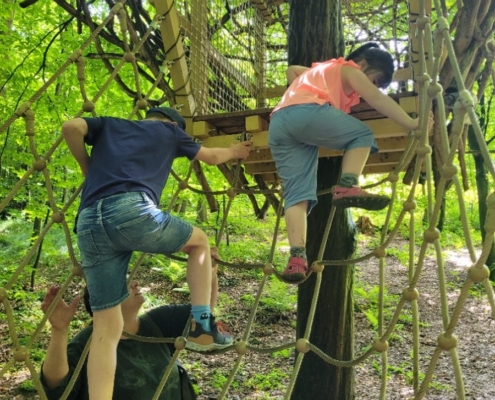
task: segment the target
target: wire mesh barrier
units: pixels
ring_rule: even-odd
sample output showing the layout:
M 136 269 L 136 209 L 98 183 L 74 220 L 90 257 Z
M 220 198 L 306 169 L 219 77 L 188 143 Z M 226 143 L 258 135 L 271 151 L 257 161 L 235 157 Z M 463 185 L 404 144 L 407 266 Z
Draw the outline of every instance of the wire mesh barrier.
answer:
M 205 135 L 194 134 L 194 117 L 267 107 L 273 97 L 267 89 L 274 86 L 272 71 L 284 62 L 285 47 L 271 45 L 266 38 L 280 32 L 275 26 L 287 12 L 286 4 L 259 0 L 222 2 L 155 0 L 156 14 L 152 19 L 147 12 L 121 0 L 104 16 L 99 8 L 86 6 L 81 24 L 87 24 L 90 32 L 47 79 L 28 95 L 6 120 L 0 123 L 0 133 L 23 131 L 26 142 L 25 171 L 20 172 L 0 205 L 0 212 L 7 209 L 22 191 L 36 182 L 37 190 L 43 191 L 50 211 L 45 224 L 31 241 L 29 249 L 13 269 L 11 261 L 1 261 L 13 271 L 8 281 L 2 282 L 0 297 L 12 345 L 12 355 L 0 370 L 1 378 L 17 363 L 24 363 L 41 398 L 46 398 L 29 350 L 39 338 L 56 303 L 76 280 L 82 280 L 82 274 L 71 231 L 77 200 L 83 184 L 77 185 L 68 177 L 65 186 L 53 177 L 53 171 L 63 169 L 69 175 L 61 135 L 57 134 L 48 146 L 37 139 L 44 131 L 41 123 L 50 109 L 49 96 L 66 87 L 67 109 L 59 113 L 77 117 L 85 114 L 102 115 L 101 100 L 115 91 L 124 91 L 129 97 L 129 104 L 121 104 L 119 116 L 142 119 L 145 109 L 163 104 L 175 106 L 188 121 L 188 132 L 207 141 L 211 129 L 217 134 L 221 129 L 200 123 Z M 493 192 L 488 199 L 487 233 L 478 257 L 472 240 L 461 186 L 453 160 L 456 155 L 466 116 L 470 119 L 493 180 L 495 173 L 475 113 L 475 99 L 465 88 L 460 70 L 453 61 L 453 71 L 460 95 L 454 106 L 453 126 L 449 137 L 446 129 L 443 94 L 437 78 L 444 48 L 451 60 L 456 60 L 447 24 L 440 2 L 435 0 L 436 26 L 433 32 L 429 12 L 422 1 L 409 2 L 411 75 L 418 91 L 417 110 L 420 117 L 420 128 L 407 137 L 407 144 L 393 171 L 380 183 L 390 185 L 393 196 L 379 244 L 373 251 L 355 260 L 322 260 L 335 210 L 330 212 L 318 259 L 312 264 L 310 274 L 316 274 L 316 286 L 304 336 L 297 341 L 271 348 L 260 348 L 252 344 L 252 332 L 260 311 L 260 300 L 267 295 L 267 280 L 272 275 L 284 279 L 273 266 L 283 208 L 282 194 L 277 185 L 250 185 L 242 172 L 243 164 L 237 163 L 221 167 L 229 188 L 212 191 L 197 162 L 172 173 L 174 190 L 168 201 L 167 211 L 173 212 L 182 193 L 189 190 L 207 197 L 223 196 L 227 198 L 215 245 L 220 246 L 225 236 L 230 207 L 237 198 L 259 195 L 279 199 L 269 256 L 265 263 L 219 262 L 229 269 L 258 269 L 264 271 L 241 340 L 221 352 L 235 352 L 236 358 L 219 396 L 225 398 L 246 355 L 250 352 L 268 354 L 288 348 L 297 350 L 296 361 L 284 398 L 290 398 L 304 356 L 310 350 L 329 363 L 341 367 L 351 367 L 367 361 L 372 354 L 381 353 L 385 361 L 390 339 L 404 306 L 410 304 L 413 316 L 414 345 L 412 350 L 415 361 L 419 355 L 418 281 L 423 271 L 427 248 L 434 248 L 437 259 L 443 327 L 423 380 L 419 380 L 419 371 L 415 370 L 413 386 L 415 399 L 423 398 L 432 379 L 440 355 L 444 350 L 450 354 L 456 380 L 458 399 L 466 398 L 454 331 L 472 283 L 483 283 L 495 319 L 495 302 L 486 264 L 495 229 Z M 407 284 L 389 322 L 379 321 L 378 336 L 367 349 L 350 361 L 331 358 L 309 341 L 324 267 L 358 263 L 374 257 L 379 259 L 380 289 L 385 290 L 386 249 L 396 236 L 403 221 L 409 218 L 409 246 L 414 250 L 416 240 L 414 226 L 418 184 L 421 173 L 426 175 L 428 210 L 428 225 L 423 234 L 419 254 L 411 253 Z M 63 283 L 52 305 L 25 341 L 21 341 L 11 294 L 21 278 L 25 279 L 31 261 L 41 247 L 42 243 L 52 229 L 63 231 L 72 269 L 63 278 Z M 448 182 L 452 182 L 458 194 L 462 223 L 472 264 L 453 311 L 448 310 L 443 254 L 436 226 L 444 193 Z M 446 156 L 440 172 L 440 179 L 434 192 L 428 120 L 433 100 L 440 109 L 436 121 L 437 133 Z M 397 220 L 391 221 L 399 175 L 413 164 L 410 190 Z M 231 142 L 237 142 L 249 134 L 259 151 L 266 150 L 266 125 L 235 134 Z M 176 344 L 173 362 L 184 351 L 183 338 L 146 338 L 126 334 L 136 340 Z M 100 84 L 94 84 L 91 74 L 96 70 L 94 62 L 103 63 L 109 73 Z M 67 398 L 90 349 L 86 346 L 76 371 L 61 398 Z M 158 398 L 171 373 L 172 361 L 165 371 L 154 398 Z M 139 274 L 146 255 L 141 253 L 132 267 L 131 278 Z M 77 18 L 78 12 L 63 1 L 56 3 Z M 385 399 L 387 386 L 383 384 L 380 396 Z M 182 263 L 182 257 L 170 256 Z

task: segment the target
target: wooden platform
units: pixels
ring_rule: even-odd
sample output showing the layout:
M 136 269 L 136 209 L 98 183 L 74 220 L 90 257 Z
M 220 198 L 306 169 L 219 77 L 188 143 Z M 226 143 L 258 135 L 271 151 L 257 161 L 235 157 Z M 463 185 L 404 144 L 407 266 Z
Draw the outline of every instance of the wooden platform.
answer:
M 237 112 L 193 117 L 192 135 L 202 140 L 205 147 L 228 147 L 232 144 L 244 139 L 247 134 L 254 146 L 249 157 L 244 161 L 246 173 L 254 175 L 258 174 L 262 176 L 266 182 L 278 181 L 275 165 L 268 146 L 268 127 L 272 108 L 264 108 Z M 386 173 L 392 171 L 400 159 L 409 139 L 409 131 L 404 130 L 402 126 L 387 118 L 373 109 L 366 102 L 362 102 L 351 109 L 351 115 L 365 122 L 373 131 L 380 149 L 378 153 L 370 156 L 362 174 Z M 391 96 L 409 115 L 417 113 L 418 96 L 414 93 L 403 93 Z M 341 156 L 343 152 L 320 148 L 320 157 L 334 157 Z

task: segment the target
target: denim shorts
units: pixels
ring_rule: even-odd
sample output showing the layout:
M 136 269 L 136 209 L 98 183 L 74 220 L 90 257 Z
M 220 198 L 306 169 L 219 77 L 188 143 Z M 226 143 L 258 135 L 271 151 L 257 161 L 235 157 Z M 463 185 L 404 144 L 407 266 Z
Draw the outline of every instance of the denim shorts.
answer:
M 371 129 L 361 121 L 327 104 L 320 105 L 315 103 L 288 106 L 277 111 L 271 116 L 269 128 L 269 146 L 284 188 L 284 208 L 286 209 L 302 201 L 308 201 L 308 214 L 317 202 L 317 172 L 319 147 L 335 150 L 347 150 L 355 148 L 370 147 L 372 153 L 378 152 L 378 148 Z
M 182 249 L 192 235 L 193 226 L 159 209 L 145 192 L 131 192 L 111 196 L 97 201 L 80 212 L 77 223 L 78 245 L 81 253 L 83 270 L 90 295 L 90 303 L 93 311 L 103 310 L 116 306 L 129 296 L 126 278 L 128 270 L 128 264 L 133 251 L 152 253 L 170 254 Z

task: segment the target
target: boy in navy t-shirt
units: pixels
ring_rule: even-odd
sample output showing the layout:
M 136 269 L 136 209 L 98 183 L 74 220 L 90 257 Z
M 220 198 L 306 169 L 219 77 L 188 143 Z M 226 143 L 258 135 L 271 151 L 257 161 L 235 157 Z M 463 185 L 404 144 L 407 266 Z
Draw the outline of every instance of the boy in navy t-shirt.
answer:
M 86 178 L 82 193 L 76 228 L 84 273 L 88 288 L 93 312 L 93 333 L 88 362 L 89 397 L 96 399 L 111 399 L 116 365 L 116 348 L 122 332 L 123 320 L 120 305 L 129 295 L 126 278 L 129 260 L 133 251 L 169 254 L 180 251 L 188 255 L 186 278 L 190 289 L 192 321 L 186 347 L 196 351 L 208 351 L 224 348 L 232 344 L 232 338 L 218 330 L 210 309 L 212 272 L 209 240 L 203 231 L 159 209 L 159 200 L 175 158 L 182 157 L 202 161 L 210 165 L 217 165 L 233 159 L 243 159 L 248 156 L 251 143 L 247 141 L 233 145 L 229 148 L 203 148 L 185 133 L 185 121 L 175 109 L 160 107 L 148 110 L 145 121 L 133 121 L 109 117 L 89 118 L 78 118 L 65 122 L 62 127 L 64 139 Z M 91 154 L 86 150 L 86 145 L 91 146 Z

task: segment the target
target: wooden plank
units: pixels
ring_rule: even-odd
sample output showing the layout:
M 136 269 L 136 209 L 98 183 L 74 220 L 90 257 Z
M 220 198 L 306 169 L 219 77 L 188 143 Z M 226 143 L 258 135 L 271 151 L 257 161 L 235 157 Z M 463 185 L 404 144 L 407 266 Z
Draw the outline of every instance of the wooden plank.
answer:
M 375 165 L 392 164 L 396 165 L 401 159 L 403 154 L 404 153 L 396 152 L 387 153 L 389 152 L 385 152 L 381 153 L 376 153 L 372 155 L 370 155 L 367 161 L 366 165 L 368 166 Z
M 364 167 L 362 175 L 376 174 L 389 173 L 393 171 L 394 171 L 396 164 L 384 164 L 382 165 L 374 165 L 366 166 Z
M 270 21 L 273 19 L 271 9 L 269 8 L 266 0 L 251 0 L 252 5 L 260 11 L 263 16 L 264 21 Z
M 268 149 L 256 149 L 251 151 L 248 157 L 244 161 L 243 159 L 243 164 L 247 165 L 250 164 L 254 164 L 262 162 L 266 162 L 273 161 L 272 154 L 271 156 L 271 151 Z
M 198 121 L 193 123 L 192 132 L 193 137 L 196 138 L 201 139 L 205 139 L 213 135 L 217 134 L 217 129 L 205 121 Z
M 408 68 L 397 69 L 393 75 L 392 81 L 403 81 L 412 80 L 413 78 L 413 73 L 411 67 L 406 67 Z
M 374 133 L 376 139 L 378 139 L 408 136 L 409 132 L 405 130 L 401 125 L 389 119 L 381 119 L 379 120 L 374 120 L 364 121 L 365 124 L 369 126 Z M 222 135 L 205 139 L 203 143 L 204 147 L 229 147 L 231 144 L 236 143 L 238 135 Z M 268 131 L 261 131 L 259 132 L 252 132 L 252 136 L 251 140 L 253 143 L 255 148 L 260 149 L 268 148 Z
M 271 99 L 279 97 L 282 97 L 287 87 L 282 85 L 278 85 L 280 86 L 276 86 L 263 89 L 262 93 L 265 98 L 267 99 Z
M 397 165 L 401 159 L 402 153 L 397 152 L 387 153 L 377 153 L 369 157 L 367 161 L 366 166 L 370 167 L 373 166 L 380 166 L 388 164 Z M 277 171 L 275 162 L 270 161 L 268 162 L 262 162 L 246 164 L 245 167 L 245 171 L 250 174 L 276 173 Z
M 206 121 L 226 134 L 240 133 L 245 131 L 245 123 L 244 119 L 248 116 L 257 115 L 269 122 L 273 108 L 260 108 L 262 109 L 247 110 L 235 112 L 209 115 L 195 116 L 193 121 Z M 366 103 L 363 101 L 351 109 L 350 115 L 363 121 L 374 119 L 386 118 Z M 390 97 L 400 104 L 403 104 L 406 112 L 410 113 L 417 112 L 417 106 L 415 106 L 415 100 L 401 100 L 405 98 L 417 98 L 416 93 L 401 93 Z
M 276 166 L 274 162 L 265 162 L 267 163 L 247 164 L 245 168 L 246 173 L 253 175 L 258 174 L 272 173 L 276 173 L 277 171 Z
M 177 104 L 182 106 L 181 110 L 181 114 L 186 117 L 192 116 L 196 111 L 196 106 L 194 98 L 192 94 L 189 76 L 189 71 L 183 45 L 180 34 L 179 15 L 177 11 L 173 0 L 155 0 L 154 5 L 158 15 L 164 15 L 160 20 L 160 31 L 167 60 L 171 62 L 169 69 L 175 91 L 174 92 Z M 192 124 L 188 124 L 186 129 L 189 134 L 192 128 Z
M 362 175 L 367 176 L 365 175 L 382 174 L 389 173 L 395 170 L 396 164 L 384 164 L 380 165 L 372 165 L 364 167 Z M 258 174 L 263 178 L 266 183 L 271 184 L 276 183 L 280 183 L 280 177 L 275 173 L 269 172 Z
M 379 148 L 379 152 L 401 152 L 405 150 L 410 139 L 410 136 L 400 136 L 402 137 L 383 138 L 377 139 L 377 143 Z
M 268 129 L 268 121 L 258 115 L 254 115 L 250 116 L 247 116 L 245 120 L 245 128 L 246 132 L 254 132 L 267 131 Z
M 280 179 L 277 174 L 271 173 L 267 173 L 265 174 L 261 174 L 261 176 L 266 183 L 269 184 L 276 183 L 280 183 Z
M 201 114 L 206 112 L 208 108 L 208 71 L 205 67 L 208 61 L 207 54 L 205 50 L 205 45 L 207 41 L 208 24 L 207 17 L 207 8 L 204 0 L 191 0 L 191 20 L 194 22 L 191 24 L 190 47 L 190 68 L 191 86 L 195 97 L 197 112 Z

